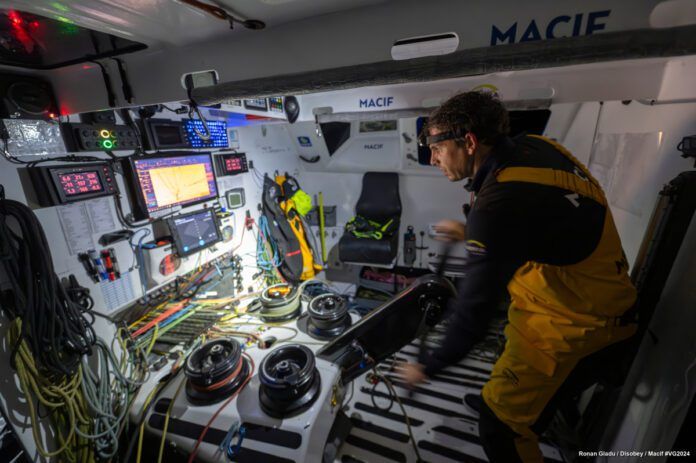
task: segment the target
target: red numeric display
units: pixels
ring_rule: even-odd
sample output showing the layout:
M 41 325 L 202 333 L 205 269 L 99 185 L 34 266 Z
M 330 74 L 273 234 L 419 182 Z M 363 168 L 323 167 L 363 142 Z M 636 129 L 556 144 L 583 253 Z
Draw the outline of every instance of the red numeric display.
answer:
M 242 160 L 237 157 L 229 158 L 225 159 L 225 169 L 227 173 L 236 173 L 244 171 L 244 168 L 242 164 Z
M 97 171 L 89 171 L 85 172 L 60 174 L 59 177 L 61 187 L 66 196 L 73 196 L 98 192 L 102 192 L 104 188 Z

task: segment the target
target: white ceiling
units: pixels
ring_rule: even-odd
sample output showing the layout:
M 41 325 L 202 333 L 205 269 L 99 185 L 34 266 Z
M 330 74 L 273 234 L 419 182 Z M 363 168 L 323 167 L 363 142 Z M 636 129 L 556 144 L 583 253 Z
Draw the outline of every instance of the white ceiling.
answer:
M 54 18 L 60 17 L 65 18 L 81 26 L 145 43 L 151 48 L 187 45 L 216 38 L 237 37 L 243 34 L 254 34 L 237 24 L 231 31 L 228 23 L 178 0 L 8 0 L 0 0 L 0 8 L 26 11 Z M 234 16 L 243 19 L 254 19 L 263 21 L 270 28 L 298 20 L 385 2 L 385 0 L 203 0 L 204 2 L 222 7 Z

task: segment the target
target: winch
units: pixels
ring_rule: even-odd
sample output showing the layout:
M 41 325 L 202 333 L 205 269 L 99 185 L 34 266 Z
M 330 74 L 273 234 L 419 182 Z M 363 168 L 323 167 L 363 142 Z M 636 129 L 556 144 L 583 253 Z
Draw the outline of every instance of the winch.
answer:
M 192 404 L 206 405 L 218 402 L 235 392 L 245 381 L 250 373 L 249 361 L 242 356 L 242 348 L 238 341 L 230 338 L 224 338 L 209 342 L 198 348 L 190 354 L 185 364 L 186 386 L 186 394 Z
M 315 365 L 314 353 L 308 347 L 298 344 L 293 344 L 276 348 L 264 359 L 259 368 L 259 377 L 261 385 L 259 391 L 259 399 L 262 410 L 270 416 L 277 418 L 283 418 L 300 413 L 310 407 L 317 398 L 321 385 L 321 380 Z
M 286 283 L 280 283 L 264 289 L 259 299 L 261 306 L 259 313 L 262 321 L 271 323 L 284 322 L 298 317 L 301 312 L 301 291 L 296 287 Z
M 306 328 L 309 335 L 316 339 L 323 340 L 329 340 L 339 335 L 351 326 L 351 319 L 348 310 L 348 304 L 344 298 L 336 294 L 328 293 L 317 296 L 312 299 L 308 305 L 307 311 L 308 315 Z

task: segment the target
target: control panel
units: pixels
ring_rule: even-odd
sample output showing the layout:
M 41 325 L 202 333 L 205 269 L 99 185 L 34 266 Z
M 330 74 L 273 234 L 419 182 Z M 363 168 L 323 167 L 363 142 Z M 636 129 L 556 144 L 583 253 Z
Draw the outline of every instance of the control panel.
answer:
M 139 146 L 138 139 L 135 131 L 130 127 L 125 125 L 103 124 L 89 124 L 63 123 L 61 128 L 68 151 L 91 151 L 132 150 Z
M 39 166 L 27 167 L 26 171 L 33 187 L 34 198 L 40 206 L 47 207 L 65 204 L 98 197 L 111 195 L 117 192 L 117 188 L 113 171 L 110 165 L 104 162 L 78 165 Z

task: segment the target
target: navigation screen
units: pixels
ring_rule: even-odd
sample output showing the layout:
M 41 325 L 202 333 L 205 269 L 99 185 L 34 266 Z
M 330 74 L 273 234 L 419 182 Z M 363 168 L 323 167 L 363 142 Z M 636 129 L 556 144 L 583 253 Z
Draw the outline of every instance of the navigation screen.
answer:
M 71 197 L 83 194 L 89 194 L 103 191 L 104 189 L 98 171 L 88 171 L 84 172 L 59 174 L 59 184 L 65 195 Z
M 218 193 L 210 154 L 191 154 L 166 157 L 146 158 L 133 160 L 137 177 L 144 199 L 146 208 L 149 213 L 176 206 L 184 206 L 203 202 L 217 197 Z
M 168 221 L 176 249 L 179 256 L 186 256 L 194 253 L 211 246 L 221 240 L 219 228 L 213 210 L 208 209 L 168 219 Z

